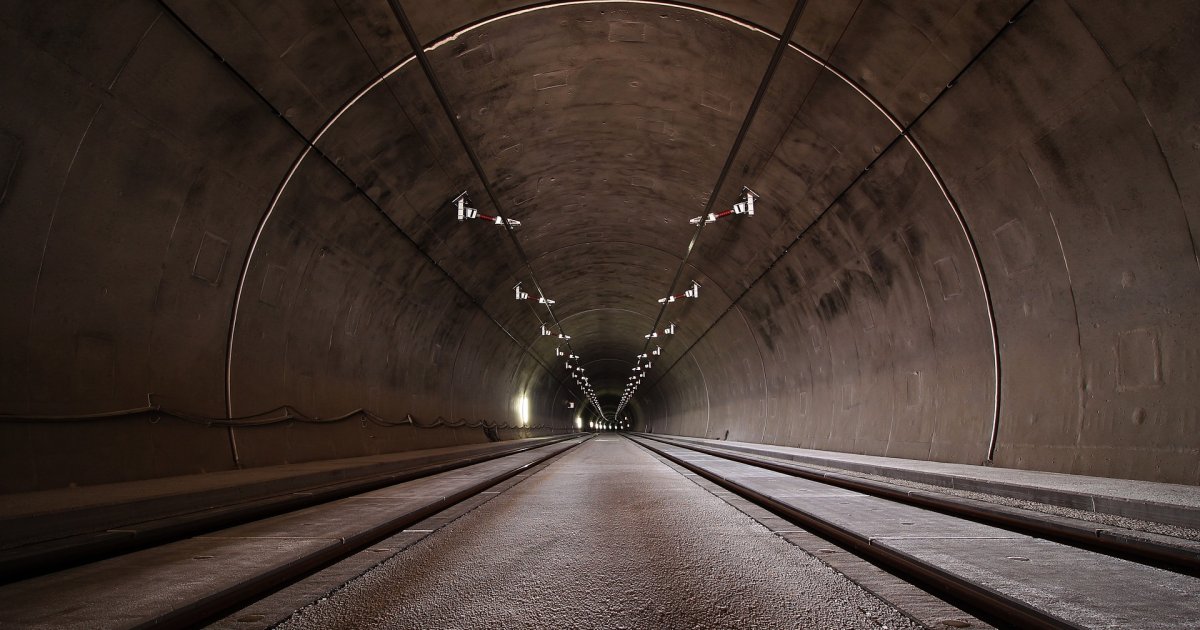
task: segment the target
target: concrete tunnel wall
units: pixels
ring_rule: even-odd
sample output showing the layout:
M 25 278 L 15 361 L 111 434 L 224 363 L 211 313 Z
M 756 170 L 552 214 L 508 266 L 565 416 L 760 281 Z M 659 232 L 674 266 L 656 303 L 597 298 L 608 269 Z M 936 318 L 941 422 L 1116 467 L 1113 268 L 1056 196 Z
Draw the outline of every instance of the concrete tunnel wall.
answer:
M 405 8 L 507 215 L 517 219 L 532 275 L 498 226 L 456 222 L 447 200 L 466 189 L 483 212 L 495 212 L 386 2 L 379 0 L 280 2 L 6 2 L 0 15 L 0 292 L 0 396 L 3 490 L 12 491 L 233 468 L 229 430 L 154 411 L 88 421 L 83 416 L 155 404 L 193 417 L 241 417 L 287 406 L 327 419 L 364 407 L 383 418 L 484 420 L 507 426 L 503 438 L 570 430 L 583 403 L 549 341 L 536 334 L 546 312 L 512 299 L 511 286 L 541 284 L 610 413 L 695 229 L 686 222 L 704 208 L 792 6 L 787 2 L 595 2 L 548 4 L 406 1 Z M 662 320 L 678 324 L 628 412 L 642 430 L 907 457 L 1187 483 L 1200 482 L 1197 404 L 1200 152 L 1197 8 L 1192 3 L 1034 2 L 840 2 L 810 1 L 716 201 L 725 208 L 746 184 L 762 195 L 756 217 L 705 226 L 680 279 L 703 284 L 702 298 L 669 305 Z M 255 466 L 485 440 L 479 428 L 387 426 L 356 415 L 340 423 L 284 422 L 232 430 L 241 466 Z M 523 394 L 532 402 L 528 427 L 521 427 L 514 403 Z

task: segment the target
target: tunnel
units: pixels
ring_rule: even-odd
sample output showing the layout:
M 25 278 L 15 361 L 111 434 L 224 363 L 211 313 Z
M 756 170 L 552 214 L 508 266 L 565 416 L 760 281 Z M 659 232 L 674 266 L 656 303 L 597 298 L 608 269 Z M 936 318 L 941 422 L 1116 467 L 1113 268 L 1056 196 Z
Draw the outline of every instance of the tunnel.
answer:
M 792 8 L 751 3 L 572 2 L 459 9 L 413 5 L 409 19 L 454 119 L 450 120 L 385 2 L 306 3 L 302 6 L 134 2 L 19 6 L 6 10 L 7 84 L 3 136 L 4 401 L 6 422 L 6 487 L 20 490 L 381 452 L 486 438 L 477 428 L 419 430 L 405 423 L 486 423 L 509 435 L 563 431 L 613 415 L 640 353 L 661 348 L 622 414 L 640 430 L 901 457 L 1196 484 L 1197 422 L 1196 87 L 1185 26 L 1197 18 L 1185 4 L 1047 3 L 810 3 L 760 96 L 757 89 Z M 520 220 L 519 228 L 457 221 L 452 200 L 465 190 L 481 212 Z M 757 194 L 756 214 L 694 227 L 688 219 L 735 205 L 745 186 Z M 600 405 L 593 405 L 555 350 L 579 356 Z M 704 288 L 697 299 L 657 304 L 695 281 Z M 554 305 L 513 300 L 516 283 Z M 187 421 L 236 418 L 225 429 Z M 671 322 L 677 333 L 646 341 Z
M 0 493 L 18 495 L 394 454 L 613 432 L 925 462 L 1196 487 L 1200 482 L 1200 74 L 1200 5 L 1186 1 L 1050 0 L 585 0 L 433 2 L 429 0 L 132 0 L 11 2 L 0 8 L 0 349 Z

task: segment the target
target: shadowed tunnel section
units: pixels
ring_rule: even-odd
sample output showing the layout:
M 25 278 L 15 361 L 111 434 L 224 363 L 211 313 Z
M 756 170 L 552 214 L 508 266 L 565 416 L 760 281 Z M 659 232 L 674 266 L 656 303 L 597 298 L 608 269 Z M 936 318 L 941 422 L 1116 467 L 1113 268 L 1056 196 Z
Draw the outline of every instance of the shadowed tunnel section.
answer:
M 349 456 L 571 430 L 598 417 L 539 327 L 558 319 L 610 418 L 665 296 L 699 281 L 702 297 L 666 305 L 661 324 L 677 324 L 625 414 L 638 430 L 923 459 L 1187 483 L 1200 483 L 1200 267 L 1195 246 L 1200 230 L 1200 5 L 1191 2 L 886 0 L 809 1 L 720 189 L 713 190 L 794 5 L 783 1 L 625 2 L 401 2 L 456 119 L 448 118 L 387 0 L 5 2 L 0 15 L 0 336 L 1 490 L 17 491 Z M 736 202 L 744 185 L 759 193 L 757 213 L 704 226 L 675 287 L 669 287 L 709 197 L 718 211 Z M 529 266 L 500 225 L 457 221 L 449 201 L 465 189 L 481 212 L 522 221 L 515 234 Z M 512 298 L 515 283 L 542 288 L 555 309 Z M 493 206 L 454 126 L 477 156 L 501 207 Z

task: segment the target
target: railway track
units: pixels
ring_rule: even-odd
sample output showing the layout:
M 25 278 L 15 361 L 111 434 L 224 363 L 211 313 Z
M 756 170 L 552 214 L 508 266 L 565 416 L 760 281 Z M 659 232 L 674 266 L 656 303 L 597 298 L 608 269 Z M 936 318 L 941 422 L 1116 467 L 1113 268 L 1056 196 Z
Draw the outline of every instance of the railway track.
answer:
M 364 550 L 429 517 L 535 467 L 586 441 L 589 437 L 575 437 L 521 449 L 449 469 L 256 520 L 0 586 L 0 627 L 44 628 L 186 628 L 210 622 Z
M 221 487 L 189 495 L 182 502 L 170 495 L 146 498 L 112 506 L 80 506 L 76 509 L 56 511 L 49 515 L 36 513 L 0 521 L 0 535 L 5 549 L 0 550 L 0 585 L 159 545 L 221 528 L 278 515 L 400 483 L 469 466 L 563 441 L 570 437 L 554 437 L 506 446 L 489 446 L 469 454 L 434 455 L 388 464 L 372 464 L 345 471 L 323 471 L 260 484 L 261 490 Z M 61 524 L 65 522 L 76 523 L 75 529 Z
M 1143 540 L 1105 528 L 1102 536 L 1095 526 L 1041 514 L 900 487 L 655 436 L 628 436 L 643 447 L 867 559 L 922 585 L 925 589 L 1003 627 L 1038 628 L 1148 627 L 1189 628 L 1200 624 L 1200 592 L 1195 548 Z
M 1200 579 L 1196 578 L 1195 547 L 1143 540 L 1106 527 L 1100 536 L 1097 526 L 930 492 L 914 490 L 771 459 L 655 436 L 626 436 L 640 446 L 922 586 L 926 590 L 999 627 L 1042 628 L 1136 627 L 1193 628 L 1200 619 Z M 407 471 L 401 480 L 359 479 L 370 486 L 353 493 L 338 484 L 317 503 L 182 537 L 146 548 L 0 586 L 0 627 L 192 627 L 219 619 L 288 586 L 398 535 L 424 536 L 433 516 L 561 455 L 589 438 L 573 437 L 485 456 L 437 463 Z

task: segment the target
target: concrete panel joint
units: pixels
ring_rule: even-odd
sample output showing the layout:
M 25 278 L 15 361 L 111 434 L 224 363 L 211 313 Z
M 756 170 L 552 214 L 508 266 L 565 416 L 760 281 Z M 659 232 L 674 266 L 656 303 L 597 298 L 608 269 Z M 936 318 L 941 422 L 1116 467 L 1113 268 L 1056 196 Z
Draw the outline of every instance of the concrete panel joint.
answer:
M 263 278 L 259 296 L 259 301 L 270 306 L 275 307 L 280 305 L 283 286 L 285 280 L 286 270 L 282 265 L 272 264 L 268 266 Z
M 1118 335 L 1116 349 L 1118 373 L 1118 391 L 1128 391 L 1159 387 L 1162 383 L 1162 372 L 1161 351 L 1157 332 L 1153 329 L 1144 328 L 1126 331 Z
M 706 90 L 702 93 L 701 105 L 705 107 L 726 115 L 730 114 L 731 110 L 731 99 L 723 95 Z
M 997 243 L 1007 272 L 1010 276 L 1029 268 L 1034 264 L 1036 254 L 1033 243 L 1024 225 L 1020 219 L 1014 218 L 995 230 L 993 234 Z
M 934 267 L 938 277 L 942 295 L 944 301 L 961 296 L 962 292 L 961 280 L 958 271 L 954 257 L 944 257 L 934 262 Z
M 568 70 L 556 70 L 534 75 L 535 83 L 535 89 L 539 91 L 566 86 L 568 82 Z
M 193 262 L 192 276 L 212 286 L 218 286 L 221 281 L 221 277 L 229 247 L 229 242 L 209 232 L 205 232 L 203 236 Z
M 20 159 L 22 146 L 20 140 L 16 137 L 4 130 L 0 129 L 0 206 L 4 205 Z
M 610 23 L 608 38 L 610 42 L 644 42 L 646 38 L 646 33 L 645 24 L 640 22 L 620 21 Z

